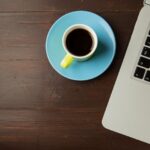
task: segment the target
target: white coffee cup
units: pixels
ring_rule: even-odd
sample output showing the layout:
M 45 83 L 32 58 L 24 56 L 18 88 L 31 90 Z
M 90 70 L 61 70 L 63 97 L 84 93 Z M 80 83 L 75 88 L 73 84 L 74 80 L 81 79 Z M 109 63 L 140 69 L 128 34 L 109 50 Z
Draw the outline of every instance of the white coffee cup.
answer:
M 84 61 L 91 57 L 94 53 L 96 50 L 98 44 L 98 40 L 97 36 L 95 32 L 92 28 L 87 25 L 83 24 L 75 24 L 71 26 L 66 29 L 63 35 L 62 40 L 62 44 L 64 49 L 66 53 L 66 55 L 63 60 L 62 60 L 60 65 L 61 65 L 62 68 L 67 68 L 73 61 L 74 60 L 80 61 Z M 87 55 L 79 56 L 75 55 L 71 53 L 69 49 L 68 49 L 66 44 L 66 40 L 68 36 L 72 31 L 76 30 L 77 29 L 83 29 L 87 31 L 90 35 L 92 40 L 92 45 L 90 50 L 89 53 L 85 54 Z

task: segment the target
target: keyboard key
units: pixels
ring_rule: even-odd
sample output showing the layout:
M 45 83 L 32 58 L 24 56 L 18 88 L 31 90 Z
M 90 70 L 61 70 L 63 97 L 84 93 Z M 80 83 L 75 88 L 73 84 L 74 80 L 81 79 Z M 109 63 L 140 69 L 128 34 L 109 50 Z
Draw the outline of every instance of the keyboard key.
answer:
M 150 82 L 150 71 L 147 71 L 147 72 L 144 79 L 145 80 L 149 82 Z
M 140 57 L 140 59 L 138 63 L 138 65 L 143 67 L 148 68 L 150 67 L 150 60 L 146 58 L 142 57 Z
M 145 69 L 138 67 L 137 67 L 135 71 L 134 76 L 140 79 L 143 79 L 145 71 Z
M 150 46 L 150 37 L 147 37 L 145 45 Z
M 144 47 L 142 53 L 143 56 L 150 57 L 150 48 L 146 47 Z

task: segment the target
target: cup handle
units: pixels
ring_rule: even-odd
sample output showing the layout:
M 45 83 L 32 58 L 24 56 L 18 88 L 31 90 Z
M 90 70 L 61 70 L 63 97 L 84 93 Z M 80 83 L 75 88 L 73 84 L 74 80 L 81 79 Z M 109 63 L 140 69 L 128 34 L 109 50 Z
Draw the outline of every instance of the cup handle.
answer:
M 66 54 L 66 55 L 63 59 L 60 64 L 61 67 L 65 69 L 66 68 L 70 66 L 74 59 L 73 58 L 70 54 Z

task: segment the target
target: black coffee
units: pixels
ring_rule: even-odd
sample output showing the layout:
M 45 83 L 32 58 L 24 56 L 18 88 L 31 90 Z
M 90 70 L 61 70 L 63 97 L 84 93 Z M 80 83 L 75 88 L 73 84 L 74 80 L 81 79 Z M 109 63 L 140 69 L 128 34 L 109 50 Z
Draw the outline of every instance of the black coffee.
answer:
M 89 32 L 83 29 L 76 29 L 71 32 L 69 34 L 66 39 L 66 46 L 70 53 L 72 53 L 74 55 L 79 56 L 83 56 L 88 54 L 88 52 L 89 54 L 92 48 L 93 42 L 93 41 L 91 36 Z

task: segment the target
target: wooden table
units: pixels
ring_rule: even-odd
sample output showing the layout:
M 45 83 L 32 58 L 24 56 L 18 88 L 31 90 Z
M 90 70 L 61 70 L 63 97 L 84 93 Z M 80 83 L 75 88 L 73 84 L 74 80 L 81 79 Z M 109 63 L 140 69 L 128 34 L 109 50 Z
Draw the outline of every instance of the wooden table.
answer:
M 101 124 L 102 117 L 115 81 L 128 44 L 134 25 L 143 2 L 142 0 L 67 0 L 0 0 L 0 150 L 150 150 L 150 145 L 149 145 L 104 129 Z M 66 13 L 75 10 L 89 10 L 103 16 L 111 25 L 116 35 L 118 47 L 116 56 L 114 61 L 110 68 L 101 76 L 93 80 L 85 82 L 77 82 L 68 80 L 62 77 L 54 71 L 54 69 L 50 66 L 46 57 L 44 45 L 47 32 L 55 20 Z

